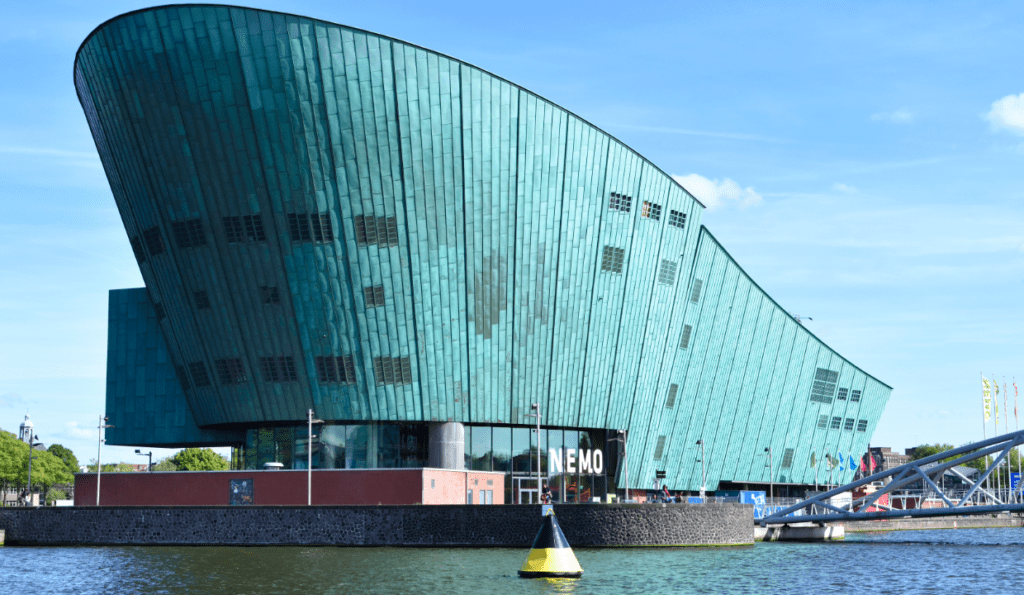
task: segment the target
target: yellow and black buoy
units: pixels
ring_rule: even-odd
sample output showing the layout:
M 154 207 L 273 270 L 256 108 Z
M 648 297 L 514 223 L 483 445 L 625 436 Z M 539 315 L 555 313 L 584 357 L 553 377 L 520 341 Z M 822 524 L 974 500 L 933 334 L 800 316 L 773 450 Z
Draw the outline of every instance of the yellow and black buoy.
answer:
M 565 538 L 554 515 L 553 509 L 549 509 L 546 514 L 541 528 L 535 539 L 532 548 L 526 561 L 519 571 L 519 575 L 524 578 L 555 577 L 578 578 L 584 572 Z

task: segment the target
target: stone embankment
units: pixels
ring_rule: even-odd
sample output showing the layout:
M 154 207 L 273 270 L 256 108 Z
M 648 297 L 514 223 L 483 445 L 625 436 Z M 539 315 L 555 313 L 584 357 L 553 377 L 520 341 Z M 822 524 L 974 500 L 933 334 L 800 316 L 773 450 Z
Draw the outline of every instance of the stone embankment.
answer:
M 540 506 L 518 505 L 493 506 L 457 505 L 453 506 L 378 506 L 270 507 L 248 506 L 198 507 L 69 507 L 29 509 L 0 508 L 0 527 L 6 529 L 8 545 L 288 545 L 470 547 L 530 547 L 541 523 Z M 567 539 L 573 547 L 685 546 L 729 546 L 753 544 L 752 506 L 738 503 L 660 505 L 555 505 L 555 511 Z
M 975 516 L 905 519 L 870 521 L 850 521 L 842 523 L 848 533 L 913 530 L 980 528 L 1024 527 L 1024 517 L 1003 515 L 997 516 Z

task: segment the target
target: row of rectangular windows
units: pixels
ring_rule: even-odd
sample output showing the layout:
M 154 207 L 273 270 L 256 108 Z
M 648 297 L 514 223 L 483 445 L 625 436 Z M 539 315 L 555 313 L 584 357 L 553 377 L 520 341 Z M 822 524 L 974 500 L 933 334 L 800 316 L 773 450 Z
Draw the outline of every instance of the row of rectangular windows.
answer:
M 289 213 L 287 217 L 290 237 L 293 242 L 316 242 L 321 243 L 334 241 L 333 225 L 329 213 Z M 261 213 L 242 216 L 228 216 L 222 217 L 225 238 L 228 243 L 246 243 L 265 242 L 267 238 Z M 179 249 L 196 248 L 208 244 L 201 218 L 171 222 L 172 234 Z M 130 243 L 137 260 L 142 264 L 147 258 L 163 253 L 166 249 L 158 226 L 153 226 L 143 231 L 140 237 L 130 238 Z M 397 243 L 397 225 L 395 231 L 395 243 Z M 357 226 L 357 241 L 360 236 Z
M 861 432 L 866 432 L 868 423 L 867 420 L 856 420 L 852 418 L 832 417 L 830 422 L 828 415 L 823 414 L 819 416 L 817 427 L 819 429 L 831 429 L 836 430 L 841 429 L 845 431 L 853 431 L 856 423 L 856 431 Z
M 623 272 L 625 250 L 612 246 L 604 246 L 602 253 L 601 266 L 601 271 L 619 274 Z M 658 275 L 658 283 L 666 285 L 674 285 L 678 263 L 667 259 L 663 259 L 660 264 Z
M 616 192 L 611 192 L 609 200 L 609 209 L 625 212 L 630 212 L 633 198 L 630 196 Z M 645 218 L 650 218 L 656 220 L 660 220 L 662 209 L 661 205 L 644 200 L 642 207 L 641 216 Z M 680 228 L 685 228 L 686 214 L 680 211 L 670 210 L 669 221 L 669 225 Z
M 354 384 L 356 380 L 354 360 L 352 356 L 316 356 L 315 361 L 318 379 L 322 383 Z M 410 357 L 375 357 L 373 361 L 376 385 L 404 385 L 413 382 Z M 297 381 L 298 378 L 293 356 L 259 357 L 260 374 L 264 382 L 280 383 Z M 200 360 L 183 366 L 176 366 L 175 370 L 182 388 L 187 391 L 193 387 L 209 386 L 211 382 L 205 363 Z M 214 368 L 221 385 L 244 383 L 247 379 L 247 375 L 241 358 L 224 358 L 214 360 Z

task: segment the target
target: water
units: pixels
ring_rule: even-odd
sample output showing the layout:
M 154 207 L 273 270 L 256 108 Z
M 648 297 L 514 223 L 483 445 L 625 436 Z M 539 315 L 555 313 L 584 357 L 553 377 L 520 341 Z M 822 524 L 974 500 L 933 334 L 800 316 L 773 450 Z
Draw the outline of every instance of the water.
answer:
M 585 573 L 583 579 L 519 579 L 516 572 L 528 555 L 525 549 L 478 549 L 215 547 L 112 547 L 0 548 L 0 590 L 4 593 L 90 594 L 107 593 L 149 594 L 164 593 L 260 594 L 268 593 L 339 594 L 376 593 L 439 593 L 446 595 L 501 593 L 657 594 L 662 593 L 934 593 L 948 595 L 963 593 L 1010 593 L 1020 591 L 1017 564 L 1024 542 L 1023 528 L 899 532 L 850 535 L 844 543 L 769 543 L 743 548 L 697 548 L 575 549 Z

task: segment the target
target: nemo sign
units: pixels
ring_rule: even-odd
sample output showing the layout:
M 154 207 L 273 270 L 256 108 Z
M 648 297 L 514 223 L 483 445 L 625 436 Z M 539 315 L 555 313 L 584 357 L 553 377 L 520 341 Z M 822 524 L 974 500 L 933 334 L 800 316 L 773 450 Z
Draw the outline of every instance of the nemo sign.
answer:
M 560 473 L 602 474 L 604 470 L 603 465 L 603 452 L 599 449 L 549 449 L 548 463 L 549 467 L 549 474 Z

